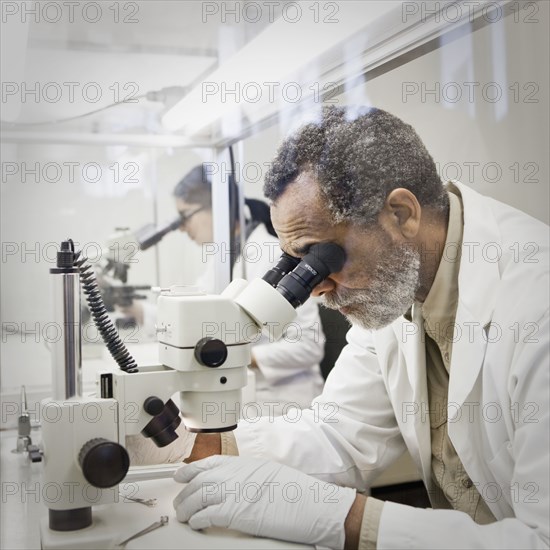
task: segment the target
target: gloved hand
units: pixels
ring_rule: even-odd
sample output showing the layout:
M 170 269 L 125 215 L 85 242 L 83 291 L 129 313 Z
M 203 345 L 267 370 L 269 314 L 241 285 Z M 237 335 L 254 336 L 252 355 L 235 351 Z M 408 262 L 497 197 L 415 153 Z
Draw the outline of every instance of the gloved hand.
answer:
M 194 530 L 215 526 L 238 530 L 253 535 L 321 546 L 336 549 L 343 549 L 345 541 L 344 522 L 356 496 L 356 490 L 327 483 L 281 464 L 257 459 L 216 455 L 182 467 L 174 475 L 176 481 L 188 484 L 174 500 L 177 518 L 180 522 L 187 522 Z

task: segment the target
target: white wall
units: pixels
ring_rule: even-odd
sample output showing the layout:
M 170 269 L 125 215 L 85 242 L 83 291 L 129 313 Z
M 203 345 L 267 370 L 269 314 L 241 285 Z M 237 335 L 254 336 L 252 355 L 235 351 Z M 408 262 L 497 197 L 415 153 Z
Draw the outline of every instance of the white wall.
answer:
M 548 89 L 549 73 L 549 51 L 548 28 L 550 5 L 545 2 L 539 4 L 538 23 L 515 22 L 513 15 L 479 30 L 367 83 L 363 88 L 363 99 L 389 111 L 411 124 L 418 132 L 440 168 L 441 177 L 456 178 L 457 171 L 461 173 L 461 181 L 482 193 L 512 205 L 544 221 L 549 221 L 549 125 Z M 441 91 L 439 95 L 421 94 L 422 88 L 434 90 L 437 83 Z M 454 92 L 462 91 L 462 99 L 454 103 Z M 356 99 L 353 90 L 341 100 Z M 498 101 L 490 101 L 499 90 L 503 96 Z M 475 90 L 472 102 L 468 96 L 468 89 Z

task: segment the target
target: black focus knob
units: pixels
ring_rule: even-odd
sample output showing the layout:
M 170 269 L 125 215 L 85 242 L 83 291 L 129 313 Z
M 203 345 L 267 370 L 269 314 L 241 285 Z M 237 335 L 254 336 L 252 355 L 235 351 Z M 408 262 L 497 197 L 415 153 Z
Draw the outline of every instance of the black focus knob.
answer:
M 93 438 L 83 445 L 79 453 L 78 459 L 85 478 L 92 486 L 99 488 L 109 488 L 115 486 L 123 480 L 129 468 L 130 462 L 129 456 L 125 448 L 119 444 L 103 438 Z
M 145 400 L 143 405 L 145 412 L 152 416 L 156 416 L 162 412 L 165 406 L 163 400 L 156 396 L 150 396 Z
M 228 353 L 226 344 L 223 341 L 209 337 L 205 337 L 198 341 L 195 347 L 194 355 L 197 361 L 204 366 L 213 368 L 221 366 L 225 362 Z

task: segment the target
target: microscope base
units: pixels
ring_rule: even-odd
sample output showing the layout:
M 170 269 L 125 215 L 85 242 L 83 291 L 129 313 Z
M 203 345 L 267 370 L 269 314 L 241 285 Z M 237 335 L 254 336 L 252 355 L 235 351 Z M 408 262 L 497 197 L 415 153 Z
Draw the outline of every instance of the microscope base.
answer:
M 49 509 L 49 525 L 50 529 L 63 532 L 84 529 L 92 524 L 92 506 L 87 507 L 68 510 L 55 510 Z
M 55 531 L 49 528 L 48 519 L 44 517 L 40 523 L 40 532 L 41 550 L 47 550 L 53 549 L 68 550 L 77 548 L 82 550 L 105 549 L 112 549 L 116 548 L 117 534 L 113 529 L 113 525 L 94 510 L 94 516 L 92 524 L 85 528 L 72 531 Z

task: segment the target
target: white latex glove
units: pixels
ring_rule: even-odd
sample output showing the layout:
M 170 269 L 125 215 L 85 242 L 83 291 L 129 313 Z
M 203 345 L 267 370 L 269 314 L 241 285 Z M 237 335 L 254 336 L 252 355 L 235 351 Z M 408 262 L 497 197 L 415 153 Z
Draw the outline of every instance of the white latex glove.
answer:
M 167 464 L 181 462 L 185 459 L 190 456 L 195 442 L 196 434 L 187 431 L 182 423 L 175 429 L 179 437 L 172 443 L 164 447 L 158 448 L 150 438 L 146 438 L 140 434 L 128 436 L 126 436 L 125 446 L 129 454 L 131 466 L 139 466 L 159 464 Z
M 188 522 L 193 529 L 201 529 L 213 526 L 235 529 L 252 535 L 339 549 L 344 548 L 345 538 L 344 522 L 356 496 L 356 490 L 324 482 L 284 465 L 278 463 L 251 458 L 216 455 L 182 467 L 173 475 L 176 481 L 188 484 L 174 500 L 177 518 L 180 522 Z

